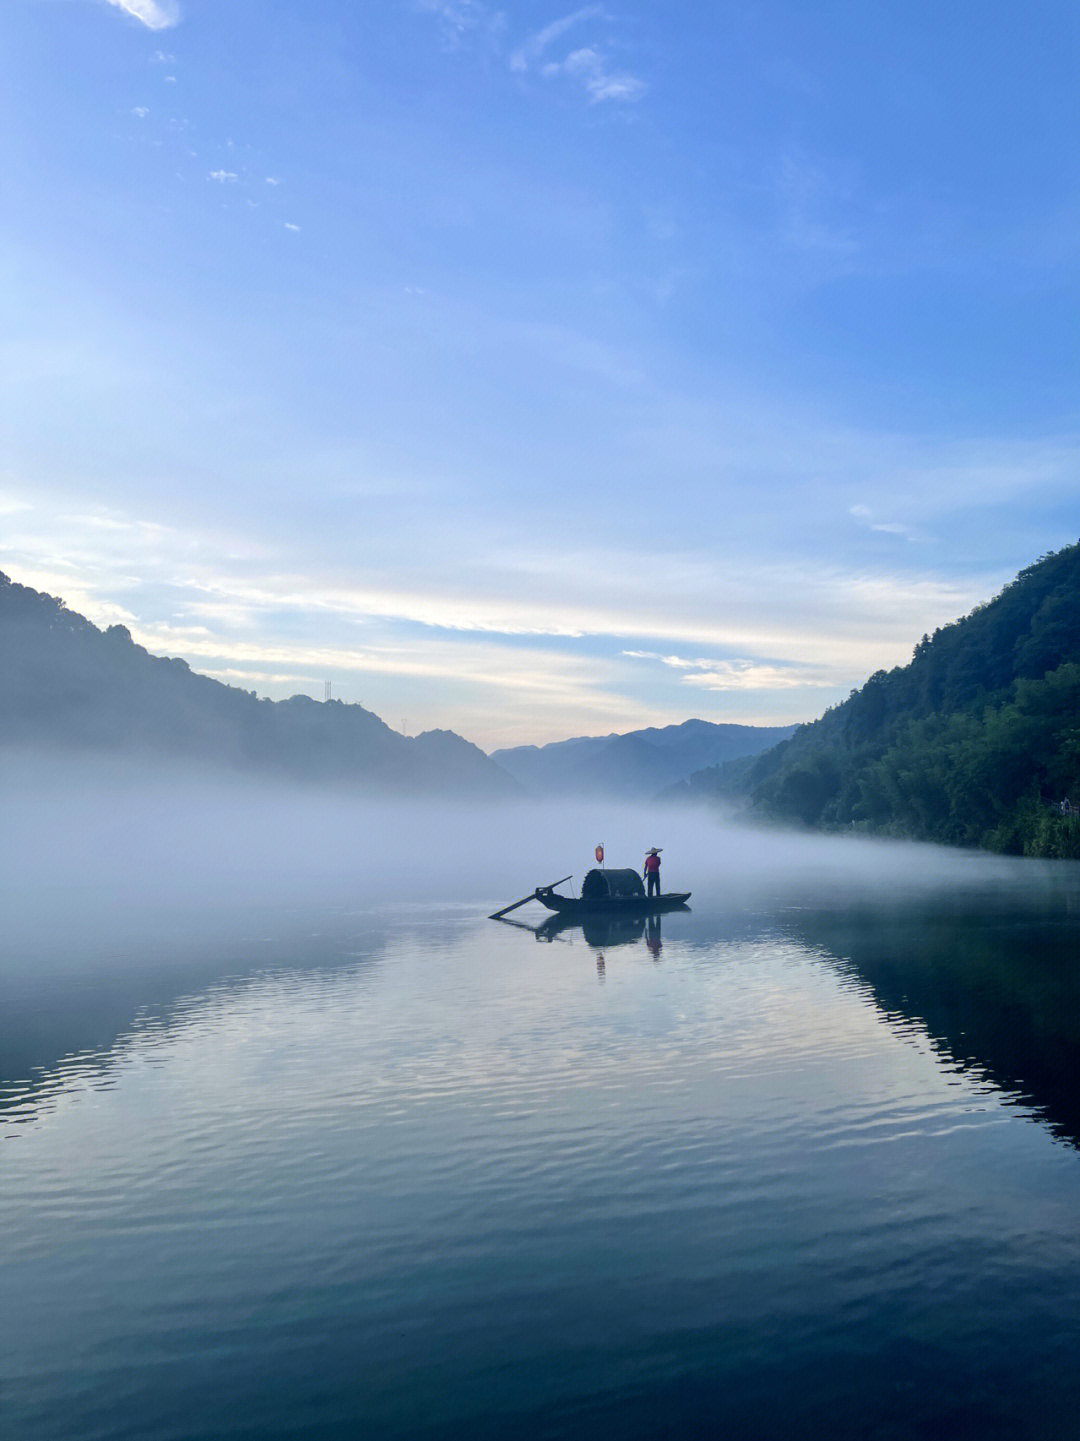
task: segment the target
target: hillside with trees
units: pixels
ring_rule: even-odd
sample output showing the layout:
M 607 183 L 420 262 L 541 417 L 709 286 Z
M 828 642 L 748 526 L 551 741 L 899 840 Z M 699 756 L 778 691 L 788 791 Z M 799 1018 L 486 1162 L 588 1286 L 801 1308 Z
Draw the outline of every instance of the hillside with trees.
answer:
M 828 830 L 852 829 L 1035 856 L 1080 857 L 1080 668 L 1080 547 L 1079 543 L 1046 556 L 1020 573 L 997 597 L 918 643 L 909 665 L 876 673 L 846 700 L 760 757 L 700 771 L 679 792 L 686 797 L 734 800 L 756 815 Z
M 278 703 L 193 672 L 184 660 L 154 656 L 135 643 L 127 629 L 117 624 L 102 631 L 58 599 L 18 584 L 0 573 L 0 744 L 56 753 L 110 754 L 156 761 L 168 758 L 258 772 L 301 781 L 352 785 L 366 791 L 457 794 L 471 798 L 519 795 L 515 782 L 475 746 L 450 731 L 433 731 L 411 738 L 394 731 L 377 716 L 358 705 L 315 701 L 301 694 Z

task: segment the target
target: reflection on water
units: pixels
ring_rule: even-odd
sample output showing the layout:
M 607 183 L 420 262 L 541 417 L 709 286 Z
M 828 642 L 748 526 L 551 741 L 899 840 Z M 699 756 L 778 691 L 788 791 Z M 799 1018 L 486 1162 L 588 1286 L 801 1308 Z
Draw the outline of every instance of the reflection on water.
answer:
M 137 1043 L 151 1037 L 169 1037 L 188 1024 L 208 998 L 259 983 L 267 975 L 331 971 L 377 964 L 388 938 L 385 919 L 353 913 L 302 915 L 292 912 L 275 915 L 201 913 L 182 920 L 174 914 L 146 915 L 112 940 L 99 940 L 94 950 L 53 953 L 9 951 L 0 970 L 0 1118 L 31 1119 L 38 1108 L 66 1090 L 73 1078 L 106 1077 Z M 454 918 L 441 911 L 437 919 L 440 936 L 454 935 Z
M 533 933 L 480 919 L 490 907 L 247 919 L 174 945 L 178 931 L 145 934 L 90 978 L 42 956 L 5 980 L 4 1072 L 0 1381 L 10 1435 L 22 1438 L 444 1437 L 759 1436 L 1047 1438 L 1074 1434 L 1080 1305 L 1080 1163 L 1070 1089 L 1077 1047 L 1076 919 L 1056 894 L 951 903 L 811 904 L 785 897 L 575 928 L 555 917 Z
M 556 914 L 549 917 L 536 926 L 528 926 L 524 923 L 505 920 L 503 924 L 517 924 L 519 928 L 531 930 L 538 940 L 549 942 L 561 937 L 566 938 L 580 933 L 586 944 L 597 949 L 636 944 L 642 940 L 653 955 L 658 957 L 662 948 L 662 918 L 660 914 L 631 913 L 619 914 L 588 913 L 576 918 Z M 667 915 L 691 914 L 688 906 L 669 908 Z
M 916 1022 L 955 1066 L 983 1077 L 1018 1102 L 1036 1110 L 1059 1136 L 1080 1147 L 1080 985 L 1080 927 L 1070 914 L 1041 909 L 1038 904 L 981 900 L 974 906 L 929 905 L 909 900 L 901 907 L 855 907 L 843 912 L 799 912 L 787 919 L 789 932 L 820 951 L 843 972 L 859 980 L 885 1016 L 902 1024 Z

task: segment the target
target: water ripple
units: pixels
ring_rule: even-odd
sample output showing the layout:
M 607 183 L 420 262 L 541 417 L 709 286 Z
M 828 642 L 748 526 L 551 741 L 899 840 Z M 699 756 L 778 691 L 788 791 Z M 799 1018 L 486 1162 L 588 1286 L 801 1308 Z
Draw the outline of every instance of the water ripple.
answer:
M 941 1384 L 928 1358 L 979 1385 L 985 1351 L 1050 1385 L 1060 1334 L 1077 1338 L 1080 1262 L 1074 1221 L 1080 1189 L 1076 1160 L 987 1080 L 944 1055 L 920 1018 L 881 1008 L 877 992 L 788 930 L 682 945 L 672 930 L 659 965 L 630 948 L 608 954 L 602 986 L 589 947 L 540 947 L 526 934 L 463 926 L 451 942 L 423 920 L 390 935 L 377 958 L 339 933 L 325 969 L 264 968 L 139 1012 L 111 1046 L 74 1052 L 2 1091 L 4 1307 L 17 1322 L 0 1343 L 0 1387 L 13 1406 L 19 1435 L 123 1438 L 380 1434 L 588 1434 L 597 1414 L 636 1435 L 632 1397 L 644 1408 L 681 1386 L 680 1423 L 746 1416 L 799 1368 L 803 1390 L 788 1401 L 789 1422 L 824 1403 L 845 1356 L 848 1393 L 873 1415 L 872 1394 L 891 1385 L 898 1347 L 919 1345 L 927 1384 Z

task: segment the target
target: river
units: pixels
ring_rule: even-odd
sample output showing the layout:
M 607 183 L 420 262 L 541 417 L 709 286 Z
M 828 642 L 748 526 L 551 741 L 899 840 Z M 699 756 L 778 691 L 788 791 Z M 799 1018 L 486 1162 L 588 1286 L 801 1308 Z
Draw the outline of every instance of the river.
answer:
M 930 850 L 878 848 L 874 884 L 847 887 L 842 848 L 823 871 L 759 875 L 757 886 L 697 839 L 695 865 L 673 875 L 694 890 L 690 911 L 609 935 L 572 928 L 551 936 L 485 919 L 511 892 L 439 893 L 381 904 L 142 897 L 137 923 L 93 932 L 24 925 L 3 976 L 0 1185 L 0 1404 L 9 1441 L 234 1441 L 238 1438 L 776 1436 L 1041 1438 L 1076 1435 L 1080 1330 L 1079 868 L 971 860 L 947 877 Z M 914 879 L 889 857 L 919 852 Z

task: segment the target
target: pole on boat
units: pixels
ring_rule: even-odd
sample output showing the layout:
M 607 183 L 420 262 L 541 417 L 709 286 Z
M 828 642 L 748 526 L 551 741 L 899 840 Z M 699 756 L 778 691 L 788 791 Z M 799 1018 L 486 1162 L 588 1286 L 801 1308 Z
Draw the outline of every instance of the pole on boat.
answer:
M 547 886 L 538 888 L 524 897 L 497 911 L 489 916 L 490 919 L 498 919 L 537 897 L 538 890 L 552 890 L 557 885 L 573 878 L 569 875 Z

